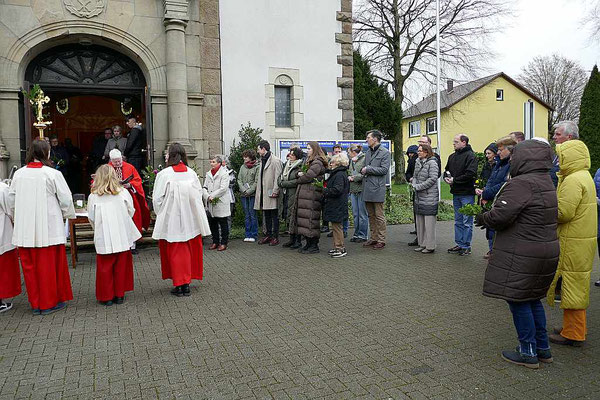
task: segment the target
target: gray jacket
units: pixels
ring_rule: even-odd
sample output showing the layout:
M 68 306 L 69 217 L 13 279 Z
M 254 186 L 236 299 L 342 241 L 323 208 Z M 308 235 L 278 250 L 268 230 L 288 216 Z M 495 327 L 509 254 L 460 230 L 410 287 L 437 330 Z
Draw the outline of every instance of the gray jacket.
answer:
M 437 183 L 439 171 L 439 167 L 435 157 L 431 157 L 425 160 L 417 159 L 413 177 L 411 184 L 415 191 L 414 202 L 414 208 L 415 214 L 422 215 L 437 215 L 438 211 L 439 195 L 438 187 Z
M 360 172 L 365 165 L 365 153 L 361 151 L 357 157 L 357 162 L 350 160 L 349 168 L 348 172 L 349 176 L 353 176 L 354 180 L 350 184 L 350 193 L 356 194 L 362 192 L 362 184 L 363 176 Z
M 386 186 L 388 179 L 390 164 L 390 152 L 381 145 L 374 151 L 368 147 L 365 153 L 365 167 L 366 169 L 363 180 L 363 187 L 362 194 L 364 202 L 377 202 L 381 203 L 385 202 Z
M 123 154 L 124 151 L 126 146 L 127 140 L 127 138 L 123 137 L 117 138 L 113 137 L 108 140 L 104 153 L 104 157 L 108 159 L 109 157 L 109 152 L 114 149 L 116 148 Z

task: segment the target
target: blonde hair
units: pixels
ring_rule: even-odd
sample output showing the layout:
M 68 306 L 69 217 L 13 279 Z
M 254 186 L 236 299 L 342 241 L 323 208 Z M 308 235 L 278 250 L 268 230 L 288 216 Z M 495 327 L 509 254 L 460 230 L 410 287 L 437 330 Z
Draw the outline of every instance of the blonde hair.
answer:
M 346 167 L 349 165 L 349 161 L 348 156 L 344 153 L 339 153 L 337 154 L 332 156 L 330 160 L 330 165 L 342 166 Z
M 91 193 L 96 194 L 100 196 L 107 194 L 116 195 L 121 191 L 121 186 L 116 174 L 116 172 L 113 167 L 107 164 L 103 164 L 96 170 L 94 181 L 91 188 Z

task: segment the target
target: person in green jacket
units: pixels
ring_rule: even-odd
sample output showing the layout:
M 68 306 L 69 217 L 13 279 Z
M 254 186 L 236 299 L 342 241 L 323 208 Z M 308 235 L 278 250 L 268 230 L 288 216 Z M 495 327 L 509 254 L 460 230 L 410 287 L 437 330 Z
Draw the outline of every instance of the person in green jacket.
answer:
M 245 214 L 245 237 L 244 242 L 255 242 L 258 237 L 258 224 L 257 215 L 254 206 L 256 187 L 256 178 L 258 171 L 258 164 L 256 161 L 256 151 L 249 149 L 242 153 L 244 163 L 241 167 L 238 174 L 238 184 L 242 206 Z
M 350 196 L 354 225 L 354 233 L 350 241 L 359 243 L 368 241 L 369 223 L 368 216 L 365 204 L 362 195 L 362 182 L 363 176 L 360 171 L 365 165 L 365 155 L 360 144 L 355 144 L 349 147 L 348 152 L 350 160 L 348 175 L 348 179 L 350 182 Z
M 560 245 L 560 254 L 558 267 L 553 282 L 548 291 L 548 304 L 554 305 L 555 286 L 559 278 L 562 278 L 561 297 L 560 306 L 563 310 L 563 326 L 548 337 L 554 344 L 581 346 L 585 340 L 587 331 L 586 322 L 586 310 L 589 305 L 589 294 L 591 279 L 591 273 L 597 245 L 597 206 L 595 184 L 589 172 L 591 164 L 590 154 L 586 145 L 581 140 L 570 140 L 556 145 L 556 153 L 559 159 L 559 165 L 557 194 L 558 198 L 558 234 Z

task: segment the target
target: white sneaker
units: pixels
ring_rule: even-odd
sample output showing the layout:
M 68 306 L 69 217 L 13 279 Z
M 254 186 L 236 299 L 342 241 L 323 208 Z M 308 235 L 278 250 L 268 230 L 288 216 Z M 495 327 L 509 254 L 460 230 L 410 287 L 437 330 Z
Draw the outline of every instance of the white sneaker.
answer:
M 0 313 L 10 310 L 12 307 L 13 306 L 12 303 L 8 303 L 0 302 Z
M 256 242 L 256 239 L 254 238 L 246 238 L 245 241 L 250 242 Z
M 245 242 L 249 242 L 250 238 L 244 238 L 243 242 L 244 241 Z

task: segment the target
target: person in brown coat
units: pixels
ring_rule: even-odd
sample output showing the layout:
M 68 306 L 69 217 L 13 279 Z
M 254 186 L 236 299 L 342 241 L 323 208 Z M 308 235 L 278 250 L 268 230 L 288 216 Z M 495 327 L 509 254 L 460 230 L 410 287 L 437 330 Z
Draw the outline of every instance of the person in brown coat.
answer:
M 304 236 L 306 239 L 306 244 L 303 248 L 299 249 L 299 253 L 310 254 L 319 252 L 320 227 L 322 203 L 322 189 L 314 185 L 315 180 L 322 182 L 328 162 L 325 154 L 317 142 L 309 142 L 307 148 L 307 159 L 306 164 L 308 168 L 306 172 L 299 171 L 297 181 L 296 201 L 292 216 L 296 224 L 297 234 Z
M 493 248 L 486 271 L 483 292 L 485 296 L 506 300 L 510 308 L 520 344 L 515 351 L 502 351 L 502 358 L 506 361 L 531 368 L 539 368 L 539 361 L 547 363 L 552 362 L 544 309 L 540 299 L 544 298 L 552 281 L 558 264 L 559 254 L 559 243 L 557 233 L 558 209 L 557 196 L 549 172 L 552 165 L 552 150 L 548 144 L 535 140 L 528 140 L 518 144 L 513 150 L 510 166 L 511 177 L 498 193 L 490 211 L 477 215 L 476 220 L 477 225 L 488 227 L 496 231 Z
M 275 246 L 279 244 L 279 237 L 278 198 L 280 189 L 277 182 L 281 174 L 283 165 L 282 161 L 270 152 L 270 143 L 264 140 L 259 143 L 257 152 L 260 156 L 260 161 L 256 178 L 256 187 L 254 209 L 258 211 L 263 211 L 263 216 L 266 226 L 266 235 L 258 241 L 258 244 L 268 244 L 271 246 Z

